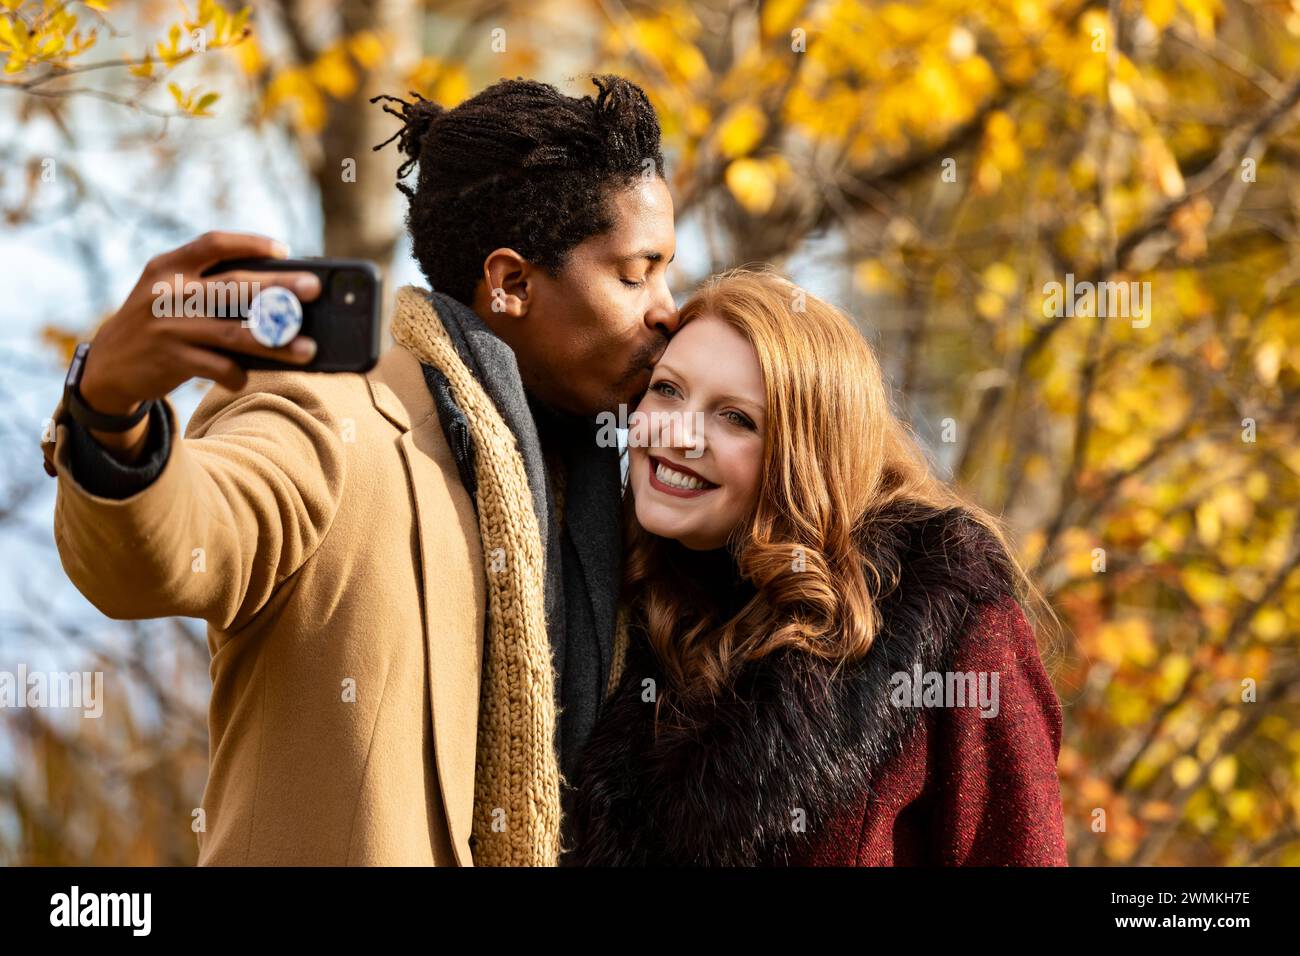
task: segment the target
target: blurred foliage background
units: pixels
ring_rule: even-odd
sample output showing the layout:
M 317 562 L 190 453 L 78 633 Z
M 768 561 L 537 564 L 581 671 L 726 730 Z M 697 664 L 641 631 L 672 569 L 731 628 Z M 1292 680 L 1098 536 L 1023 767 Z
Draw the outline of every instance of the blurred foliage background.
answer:
M 393 277 L 419 282 L 404 247 L 394 148 L 373 151 L 396 127 L 369 96 L 417 91 L 450 107 L 500 77 L 530 76 L 582 96 L 588 72 L 618 71 L 643 85 L 660 114 L 681 244 L 673 281 L 679 295 L 719 268 L 767 260 L 851 312 L 879 351 L 904 413 L 946 474 L 1009 523 L 1067 631 L 1046 650 L 1066 712 L 1060 767 L 1073 864 L 1300 864 L 1300 444 L 1296 421 L 1300 383 L 1300 0 L 777 0 L 460 2 L 267 0 L 251 3 L 0 0 L 0 107 L 7 117 L 0 197 L 7 230 L 85 273 L 84 296 L 35 305 L 39 354 L 0 353 L 50 382 L 50 403 L 23 417 L 14 385 L 2 385 L 0 525 L 19 524 L 49 565 L 51 496 L 35 444 L 71 347 L 117 306 L 148 257 L 205 230 L 249 219 L 249 203 L 273 205 L 296 252 L 373 258 Z M 196 621 L 117 623 L 56 597 L 57 569 L 8 554 L 3 565 L 21 599 L 0 615 L 0 669 L 45 652 L 106 673 L 110 696 L 104 719 L 63 721 L 52 711 L 0 711 L 0 863 L 188 864 L 197 856 L 190 826 L 206 770 L 206 646 Z M 1049 282 L 1149 282 L 1151 308 L 1143 320 L 1045 308 Z M 127 272 L 105 250 L 125 239 Z

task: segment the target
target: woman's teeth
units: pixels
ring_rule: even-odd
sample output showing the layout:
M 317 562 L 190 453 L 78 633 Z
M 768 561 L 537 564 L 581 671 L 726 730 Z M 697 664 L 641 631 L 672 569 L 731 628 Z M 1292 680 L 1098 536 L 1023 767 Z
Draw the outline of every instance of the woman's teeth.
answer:
M 695 477 L 677 472 L 661 462 L 657 464 L 655 475 L 658 480 L 668 486 L 688 490 L 694 490 L 710 488 L 714 486 Z

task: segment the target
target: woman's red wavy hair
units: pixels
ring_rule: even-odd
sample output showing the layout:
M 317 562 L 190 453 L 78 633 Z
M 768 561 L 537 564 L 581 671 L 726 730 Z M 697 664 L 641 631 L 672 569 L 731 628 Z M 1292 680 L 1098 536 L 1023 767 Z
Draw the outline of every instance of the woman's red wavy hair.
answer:
M 626 496 L 624 597 L 635 625 L 643 629 L 672 683 L 682 694 L 716 694 L 741 664 L 792 646 L 840 664 L 859 659 L 869 651 L 881 625 L 873 597 L 897 581 L 898 569 L 873 567 L 858 544 L 888 507 L 902 499 L 941 511 L 958 506 L 993 533 L 1018 575 L 1017 595 L 1047 606 L 1017 561 L 999 521 L 936 478 L 917 440 L 892 409 L 882 371 L 871 347 L 846 315 L 770 269 L 734 269 L 708 280 L 681 309 L 682 324 L 705 314 L 723 319 L 740 331 L 755 348 L 765 384 L 766 419 L 760 488 L 754 512 L 738 526 L 727 546 L 741 575 L 757 592 L 732 614 L 714 598 L 719 582 L 698 580 L 698 565 L 681 564 L 682 547 L 646 532 L 637 522 L 630 488 Z

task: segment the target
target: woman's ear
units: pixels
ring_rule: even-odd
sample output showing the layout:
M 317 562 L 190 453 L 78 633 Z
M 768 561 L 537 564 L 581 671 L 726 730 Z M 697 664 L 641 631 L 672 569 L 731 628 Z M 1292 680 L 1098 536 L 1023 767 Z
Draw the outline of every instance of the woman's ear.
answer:
M 491 252 L 484 260 L 483 278 L 484 282 L 480 289 L 483 300 L 481 304 L 488 314 L 520 318 L 526 315 L 530 304 L 530 264 L 513 249 L 502 247 Z

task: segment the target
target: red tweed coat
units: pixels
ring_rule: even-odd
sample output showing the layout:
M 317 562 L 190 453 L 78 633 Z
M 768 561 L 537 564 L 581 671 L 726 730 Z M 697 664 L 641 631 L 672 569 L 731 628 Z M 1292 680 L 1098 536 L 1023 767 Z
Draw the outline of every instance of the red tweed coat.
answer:
M 901 504 L 869 529 L 862 548 L 893 586 L 876 597 L 883 624 L 870 653 L 839 675 L 813 656 L 788 650 L 745 666 L 728 693 L 706 703 L 676 701 L 647 643 L 634 638 L 620 683 L 607 702 L 565 797 L 565 865 L 1066 865 L 1057 763 L 1063 718 L 1025 615 L 1011 594 L 1011 571 L 995 539 L 957 509 L 936 513 Z M 943 685 L 974 687 L 982 677 L 985 697 L 943 699 Z
M 861 866 L 915 865 L 1018 866 L 1067 865 L 1057 765 L 1062 733 L 1062 710 L 1038 654 L 1033 633 L 1020 607 L 1010 598 L 983 607 L 977 624 L 961 639 L 955 671 L 999 673 L 999 716 L 985 719 L 975 707 L 931 709 L 899 753 L 882 768 L 868 791 L 828 824 L 819 841 L 791 862 L 800 865 Z

